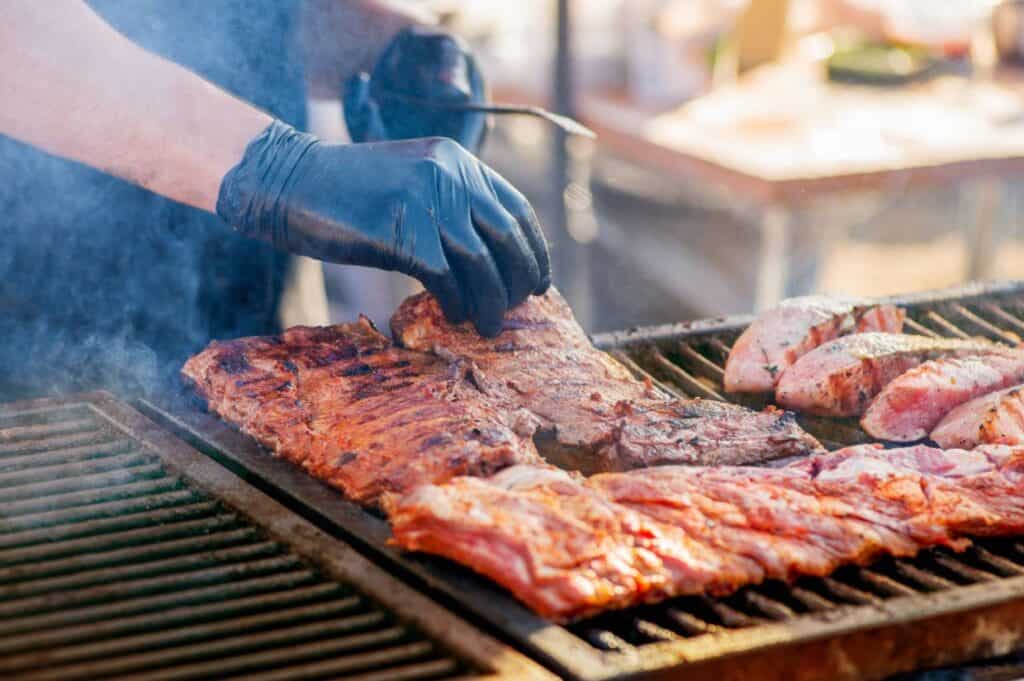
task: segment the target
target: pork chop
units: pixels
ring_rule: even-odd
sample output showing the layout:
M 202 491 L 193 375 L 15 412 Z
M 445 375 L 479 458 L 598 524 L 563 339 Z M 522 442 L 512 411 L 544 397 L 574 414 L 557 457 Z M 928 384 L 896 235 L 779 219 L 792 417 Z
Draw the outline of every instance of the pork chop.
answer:
M 859 416 L 890 381 L 907 371 L 929 360 L 952 357 L 981 356 L 1005 353 L 1006 347 L 982 340 L 934 338 L 923 336 L 871 332 L 841 337 L 818 347 L 802 357 L 784 372 L 776 388 L 776 401 L 783 407 L 801 412 L 825 416 Z
M 896 333 L 901 332 L 905 315 L 904 311 L 892 305 L 876 305 L 855 299 L 824 296 L 803 296 L 785 300 L 776 307 L 761 314 L 740 336 L 733 345 L 725 365 L 724 386 L 727 392 L 771 392 L 784 371 L 803 355 L 824 343 L 845 334 L 857 332 L 879 331 Z

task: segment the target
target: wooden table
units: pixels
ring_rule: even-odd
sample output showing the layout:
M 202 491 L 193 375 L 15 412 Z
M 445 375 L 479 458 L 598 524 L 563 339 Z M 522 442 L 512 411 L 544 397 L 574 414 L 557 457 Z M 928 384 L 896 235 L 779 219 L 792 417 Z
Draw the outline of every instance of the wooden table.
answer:
M 653 116 L 614 94 L 582 95 L 578 108 L 585 123 L 597 131 L 602 148 L 630 161 L 668 173 L 690 186 L 710 187 L 758 210 L 761 235 L 756 306 L 760 309 L 783 298 L 793 211 L 812 201 L 849 192 L 888 191 L 975 179 L 991 180 L 983 188 L 969 270 L 972 277 L 984 276 L 992 239 L 990 215 L 999 196 L 999 178 L 1024 172 L 1024 76 L 1013 71 L 998 72 L 986 82 L 952 74 L 901 87 L 842 85 L 827 81 L 821 61 L 794 59 L 757 68 L 745 76 L 671 112 Z

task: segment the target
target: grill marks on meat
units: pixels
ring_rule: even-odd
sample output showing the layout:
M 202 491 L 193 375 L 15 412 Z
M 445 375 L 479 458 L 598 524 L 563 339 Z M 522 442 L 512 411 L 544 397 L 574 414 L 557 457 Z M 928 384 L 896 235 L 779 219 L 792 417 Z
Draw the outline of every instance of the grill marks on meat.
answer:
M 871 401 L 893 379 L 928 360 L 949 357 L 984 356 L 1005 352 L 1005 347 L 987 341 L 935 338 L 911 335 L 882 333 L 864 333 L 839 338 L 823 345 L 803 356 L 784 373 L 776 389 L 776 401 L 786 408 L 823 416 L 860 416 Z
M 925 438 L 951 410 L 977 397 L 1024 382 L 1024 350 L 1008 349 L 982 357 L 949 358 L 930 361 L 908 371 L 887 384 L 870 405 L 861 420 L 861 425 L 868 434 L 883 440 L 907 442 Z M 941 441 L 942 446 L 965 446 L 958 439 L 956 445 Z
M 638 380 L 610 356 L 593 348 L 562 297 L 551 288 L 545 295 L 532 297 L 508 313 L 502 333 L 496 339 L 481 338 L 469 324 L 449 325 L 435 300 L 426 293 L 411 297 L 401 305 L 390 321 L 395 339 L 405 347 L 467 362 L 482 390 L 510 410 L 524 409 L 537 416 L 541 425 L 535 440 L 548 461 L 588 473 L 666 464 L 748 463 L 818 451 L 821 446 L 798 426 L 792 416 L 774 408 L 758 413 L 738 406 L 702 400 L 667 400 L 648 383 Z
M 523 414 L 507 414 L 493 406 L 469 381 L 463 365 L 395 347 L 363 317 L 359 322 L 322 328 L 294 327 L 279 337 L 256 337 L 214 343 L 186 363 L 183 372 L 209 404 L 210 409 L 286 459 L 302 466 L 312 475 L 342 490 L 350 499 L 371 506 L 383 492 L 405 492 L 424 482 L 442 482 L 457 475 L 488 475 L 515 463 L 540 462 L 529 436 L 535 426 L 527 425 L 524 438 L 511 427 Z
M 846 334 L 874 331 L 898 333 L 902 330 L 905 314 L 903 310 L 890 305 L 871 305 L 852 299 L 823 296 L 805 296 L 789 299 L 762 314 L 744 331 L 733 345 L 725 366 L 724 387 L 729 392 L 771 392 L 785 370 L 805 354 L 824 343 Z
M 930 434 L 932 440 L 944 447 L 959 447 L 969 449 L 982 444 L 997 444 L 1016 445 L 1024 443 L 1024 386 L 1016 386 L 976 398 L 954 409 L 946 415 Z
M 687 594 L 720 595 L 769 578 L 790 580 L 800 575 L 824 576 L 842 564 L 867 562 L 883 554 L 908 557 L 924 547 L 941 545 L 960 550 L 970 544 L 965 535 L 987 536 L 1020 533 L 1024 527 L 1024 449 L 987 445 L 969 452 L 919 446 L 887 451 L 863 444 L 780 468 L 671 466 L 599 475 L 585 479 L 545 467 L 515 466 L 489 479 L 457 478 L 445 484 L 422 487 L 403 499 L 388 496 L 385 505 L 393 525 L 394 541 L 406 549 L 436 553 L 461 562 L 501 584 L 541 615 L 563 621 L 605 610 Z

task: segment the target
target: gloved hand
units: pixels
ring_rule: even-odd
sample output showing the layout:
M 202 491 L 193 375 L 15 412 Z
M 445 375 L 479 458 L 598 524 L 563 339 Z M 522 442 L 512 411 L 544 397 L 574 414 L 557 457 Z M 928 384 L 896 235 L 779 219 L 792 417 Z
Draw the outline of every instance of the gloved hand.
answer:
M 344 145 L 328 144 L 276 120 L 249 144 L 242 159 L 222 180 L 216 212 L 245 236 L 265 240 L 282 250 L 323 260 L 399 271 L 417 278 L 437 298 L 450 321 L 457 323 L 470 318 L 482 336 L 500 333 L 504 312 L 533 293 L 542 293 L 550 284 L 549 256 L 535 213 L 525 198 L 505 180 L 454 141 L 442 138 Z
M 485 104 L 487 100 L 486 88 L 475 60 L 464 43 L 451 35 L 430 28 L 413 27 L 399 32 L 380 56 L 371 74 L 361 73 L 355 75 L 346 83 L 343 100 L 347 126 L 353 141 L 360 142 L 439 136 L 452 138 L 476 154 L 485 136 L 489 121 L 487 114 L 432 107 L 394 96 L 399 95 L 422 100 L 439 100 L 444 102 Z

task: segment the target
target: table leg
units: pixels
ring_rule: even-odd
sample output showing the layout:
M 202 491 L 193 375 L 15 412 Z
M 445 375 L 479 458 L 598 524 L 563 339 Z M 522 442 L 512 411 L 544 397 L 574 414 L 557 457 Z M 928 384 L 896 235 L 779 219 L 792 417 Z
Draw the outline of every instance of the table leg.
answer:
M 980 280 L 993 278 L 994 273 L 997 241 L 996 226 L 1000 211 L 1002 199 L 1004 193 L 1001 181 L 997 178 L 981 178 L 971 188 L 972 208 L 966 232 L 967 274 L 968 280 Z
M 785 297 L 789 271 L 789 260 L 788 253 L 791 236 L 792 216 L 787 208 L 780 206 L 769 206 L 762 213 L 759 224 L 760 242 L 758 255 L 757 272 L 754 307 L 756 311 L 761 311 L 776 304 Z

